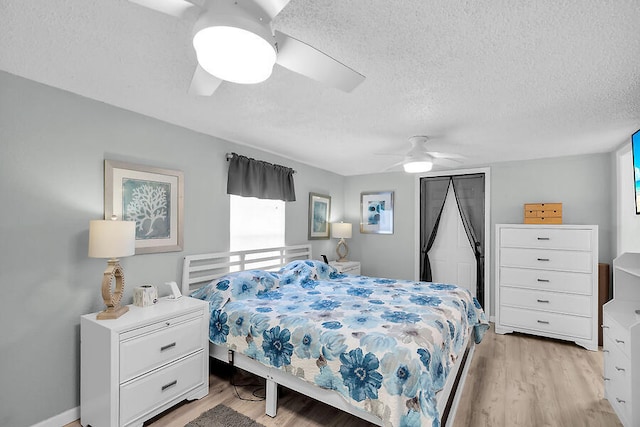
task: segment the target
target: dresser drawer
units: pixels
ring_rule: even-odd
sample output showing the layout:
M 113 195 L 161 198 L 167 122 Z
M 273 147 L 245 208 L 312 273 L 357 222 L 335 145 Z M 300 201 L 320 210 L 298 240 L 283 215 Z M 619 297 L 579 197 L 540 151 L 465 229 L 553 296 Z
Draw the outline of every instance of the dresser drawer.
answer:
M 575 315 L 592 316 L 591 303 L 591 296 L 527 289 L 500 286 L 500 304 L 534 309 Z
M 154 328 L 152 332 L 123 341 L 120 347 L 120 379 L 121 383 L 143 373 L 156 368 L 163 364 L 203 348 L 204 325 L 201 317 L 177 323 L 170 320 L 161 323 L 163 329 Z
M 608 338 L 613 345 L 621 350 L 626 356 L 630 356 L 630 339 L 629 330 L 623 327 L 605 313 L 603 317 L 603 337 Z
M 604 366 L 605 392 L 606 396 L 618 413 L 623 415 L 624 419 L 629 417 L 631 402 L 631 364 L 629 358 L 621 352 L 621 350 L 609 339 L 605 337 L 603 342 L 604 348 Z
M 520 268 L 502 267 L 500 270 L 500 285 L 558 291 L 588 295 L 592 295 L 593 279 L 591 273 L 581 273 L 554 271 L 538 270 Z
M 499 243 L 501 247 L 513 247 L 536 248 L 578 250 L 591 251 L 591 230 L 571 229 L 558 229 L 550 227 L 533 227 L 531 228 L 505 228 L 501 230 Z
M 202 367 L 204 362 L 205 352 L 201 351 L 195 354 L 122 385 L 120 389 L 120 425 L 124 426 L 142 417 L 153 409 L 170 402 L 177 397 L 202 384 L 206 380 Z
M 574 338 L 591 339 L 592 335 L 592 318 L 575 316 L 525 309 L 509 307 L 500 305 L 500 324 L 513 327 L 526 329 L 563 335 Z
M 543 269 L 590 273 L 593 269 L 592 254 L 587 252 L 535 249 L 506 248 L 500 249 L 500 260 L 501 266 L 510 267 L 517 267 Z

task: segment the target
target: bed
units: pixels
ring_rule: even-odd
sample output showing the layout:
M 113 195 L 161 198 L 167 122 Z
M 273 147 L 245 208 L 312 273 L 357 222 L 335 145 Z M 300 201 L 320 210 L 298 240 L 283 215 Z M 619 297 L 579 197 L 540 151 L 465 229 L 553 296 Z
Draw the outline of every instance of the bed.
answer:
M 467 290 L 454 285 L 346 275 L 338 273 L 333 267 L 312 259 L 309 244 L 270 249 L 187 256 L 184 261 L 182 286 L 184 294 L 209 301 L 211 310 L 210 335 L 210 356 L 266 378 L 266 413 L 274 418 L 277 411 L 277 386 L 282 385 L 378 425 L 392 426 L 451 425 L 475 344 L 480 342 L 489 324 L 480 306 Z

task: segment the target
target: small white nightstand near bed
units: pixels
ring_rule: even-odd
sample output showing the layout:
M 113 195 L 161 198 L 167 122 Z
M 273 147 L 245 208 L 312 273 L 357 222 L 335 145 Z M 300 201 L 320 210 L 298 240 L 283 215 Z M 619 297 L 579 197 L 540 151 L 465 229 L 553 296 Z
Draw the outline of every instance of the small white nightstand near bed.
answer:
M 339 273 L 355 275 L 361 275 L 361 263 L 358 261 L 348 261 L 342 262 L 334 261 L 330 261 L 329 264 L 330 265 L 337 269 Z
M 173 301 L 163 298 L 155 305 L 148 307 L 129 306 L 129 311 L 116 320 L 96 320 L 96 313 L 81 316 L 81 424 L 95 427 L 106 426 L 142 426 L 143 422 L 181 401 L 199 399 L 208 394 L 208 347 L 209 311 L 207 302 L 185 296 Z

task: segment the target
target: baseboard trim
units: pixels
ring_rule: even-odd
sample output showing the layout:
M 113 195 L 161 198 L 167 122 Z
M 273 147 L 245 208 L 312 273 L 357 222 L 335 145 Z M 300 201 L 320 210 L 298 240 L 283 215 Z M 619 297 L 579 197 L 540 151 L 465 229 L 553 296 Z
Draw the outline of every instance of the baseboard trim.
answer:
M 489 319 L 490 322 L 495 324 L 495 316 L 490 316 Z
M 33 425 L 32 427 L 58 427 L 63 426 L 79 419 L 80 417 L 80 408 L 79 406 L 68 410 L 57 415 Z

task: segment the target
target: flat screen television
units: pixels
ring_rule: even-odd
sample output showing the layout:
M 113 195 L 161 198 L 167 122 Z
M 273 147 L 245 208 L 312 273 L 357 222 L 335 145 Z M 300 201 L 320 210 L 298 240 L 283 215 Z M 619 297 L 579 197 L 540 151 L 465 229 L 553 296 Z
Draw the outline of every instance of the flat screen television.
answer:
M 640 129 L 632 135 L 632 151 L 634 174 L 634 194 L 636 210 L 636 214 L 640 216 Z

